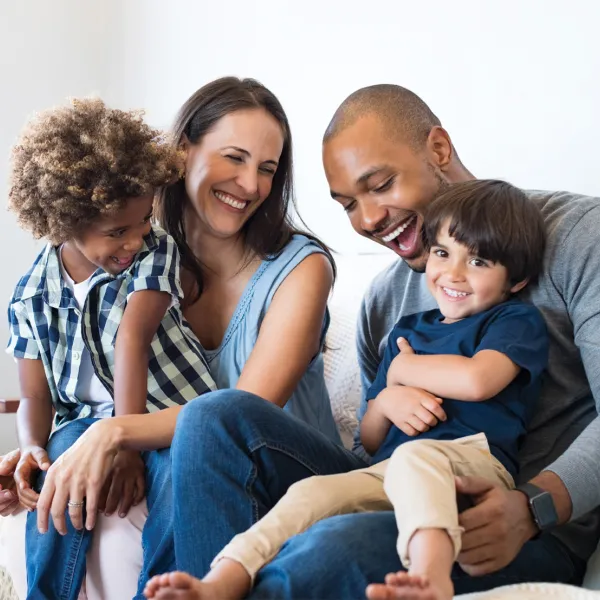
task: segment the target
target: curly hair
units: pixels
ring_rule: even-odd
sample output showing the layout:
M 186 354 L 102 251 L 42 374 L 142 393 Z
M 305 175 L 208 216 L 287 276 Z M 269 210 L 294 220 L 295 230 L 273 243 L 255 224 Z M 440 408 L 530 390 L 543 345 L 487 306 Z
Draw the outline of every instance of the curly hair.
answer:
M 123 111 L 108 108 L 101 99 L 72 99 L 71 105 L 48 110 L 37 115 L 25 128 L 12 152 L 12 166 L 9 195 L 9 208 L 17 214 L 19 224 L 32 232 L 36 238 L 45 238 L 55 245 L 74 238 L 100 217 L 123 208 L 128 199 L 154 193 L 157 189 L 177 179 L 183 169 L 181 155 L 174 145 L 167 143 L 158 131 L 144 124 L 141 111 Z

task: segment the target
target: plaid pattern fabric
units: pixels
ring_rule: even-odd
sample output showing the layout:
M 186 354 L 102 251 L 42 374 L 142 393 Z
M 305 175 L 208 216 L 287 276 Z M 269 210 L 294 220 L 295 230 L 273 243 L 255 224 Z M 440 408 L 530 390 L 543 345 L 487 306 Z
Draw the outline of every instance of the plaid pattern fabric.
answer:
M 63 281 L 57 249 L 49 245 L 41 252 L 28 272 L 18 283 L 8 309 L 9 324 L 11 332 L 7 352 L 17 358 L 42 359 L 56 412 L 56 427 L 76 419 L 90 416 L 91 408 L 75 395 L 82 354 L 87 346 L 96 375 L 113 397 L 114 393 L 114 349 L 118 328 L 130 294 L 143 290 L 156 290 L 168 293 L 174 298 L 151 343 L 149 358 L 147 409 L 153 411 L 181 404 L 216 388 L 205 361 L 201 345 L 183 317 L 180 306 L 183 295 L 179 279 L 179 254 L 173 239 L 162 229 L 154 227 L 144 241 L 144 245 L 131 266 L 115 277 L 100 269 L 93 274 L 84 308 L 80 311 L 70 289 Z

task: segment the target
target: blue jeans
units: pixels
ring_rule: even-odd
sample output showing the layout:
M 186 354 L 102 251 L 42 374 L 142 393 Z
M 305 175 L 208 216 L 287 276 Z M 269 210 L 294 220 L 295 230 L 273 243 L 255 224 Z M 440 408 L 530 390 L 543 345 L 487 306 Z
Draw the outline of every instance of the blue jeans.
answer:
M 318 432 L 274 406 L 250 394 L 233 390 L 223 390 L 193 401 L 186 406 L 180 415 L 172 448 L 173 486 L 177 500 L 174 511 L 174 537 L 177 568 L 201 578 L 205 575 L 213 558 L 234 535 L 247 529 L 276 503 L 292 483 L 311 475 L 344 472 L 365 466 L 362 460 L 331 442 Z M 296 599 L 307 598 L 340 600 L 362 598 L 369 583 L 382 582 L 386 573 L 401 570 L 401 565 L 396 550 L 397 530 L 393 512 L 343 515 L 326 519 L 288 542 L 276 558 L 260 572 L 250 598 Z M 552 581 L 580 583 L 586 563 L 574 556 L 554 537 L 547 535 L 525 545 L 521 553 L 509 567 L 488 577 L 472 578 L 456 567 L 453 574 L 457 593 L 488 589 L 499 585 L 529 581 Z
M 309 476 L 339 473 L 365 467 L 364 461 L 330 440 L 307 424 L 270 403 L 249 393 L 236 390 L 220 390 L 194 400 L 186 405 L 179 416 L 171 451 L 174 494 L 176 500 L 174 510 L 174 537 L 177 568 L 199 577 L 206 574 L 214 557 L 234 535 L 244 531 L 265 514 L 285 493 L 291 484 Z
M 344 515 L 329 518 L 315 525 L 306 532 L 293 538 L 285 545 L 276 558 L 259 572 L 250 599 L 293 599 L 345 600 L 364 599 L 366 586 L 371 583 L 382 583 L 387 573 L 403 570 L 396 549 L 398 531 L 393 511 Z M 585 570 L 585 561 L 572 555 L 559 540 L 548 534 L 525 545 L 515 560 L 507 567 L 493 574 L 482 577 L 470 577 L 455 564 L 452 574 L 456 594 L 488 590 L 499 586 L 527 582 L 553 582 L 581 584 Z
M 93 534 L 85 529 L 78 531 L 73 527 L 66 511 L 67 534 L 63 536 L 56 531 L 51 518 L 47 534 L 40 534 L 37 529 L 37 516 L 35 512 L 27 514 L 26 541 L 26 554 L 28 593 L 29 599 L 76 600 L 85 574 L 85 556 Z M 170 449 L 166 449 L 142 454 L 146 468 L 146 495 L 149 514 L 142 536 L 144 559 L 137 598 L 142 598 L 143 586 L 149 577 L 172 569 L 175 564 L 168 560 L 168 552 L 163 555 L 153 550 L 162 546 L 163 540 L 172 541 L 170 531 L 172 515 L 172 486 L 170 474 Z M 98 419 L 88 418 L 74 421 L 52 434 L 46 449 L 52 463 L 77 441 L 79 437 Z M 41 490 L 45 475 L 41 472 L 36 485 L 37 492 Z

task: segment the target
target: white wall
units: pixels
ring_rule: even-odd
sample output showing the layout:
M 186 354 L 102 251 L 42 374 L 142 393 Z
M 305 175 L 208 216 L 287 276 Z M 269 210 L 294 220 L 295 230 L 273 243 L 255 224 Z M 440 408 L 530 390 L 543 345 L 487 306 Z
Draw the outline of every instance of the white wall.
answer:
M 30 235 L 20 230 L 11 214 L 5 211 L 9 152 L 24 122 L 36 111 L 64 102 L 67 96 L 89 95 L 93 93 L 104 94 L 109 93 L 110 65 L 107 58 L 106 47 L 111 37 L 112 21 L 116 19 L 113 10 L 119 0 L 103 0 L 102 5 L 81 0 L 19 0 L 0 3 L 0 206 L 0 349 L 4 347 L 8 334 L 5 311 L 15 283 L 30 265 L 40 245 L 33 242 Z M 2 350 L 0 354 L 0 397 L 15 397 L 19 394 L 14 362 Z M 0 453 L 14 444 L 13 419 L 0 414 Z
M 295 138 L 299 207 L 308 224 L 334 247 L 343 251 L 378 250 L 371 242 L 359 240 L 346 224 L 341 209 L 330 200 L 320 158 L 320 139 L 333 112 L 346 95 L 361 86 L 379 82 L 399 83 L 420 94 L 431 106 L 451 133 L 463 161 L 479 176 L 503 177 L 525 187 L 560 188 L 600 194 L 596 142 L 600 129 L 600 38 L 596 32 L 600 17 L 600 4 L 594 0 L 429 0 L 425 2 L 401 0 L 280 0 L 205 2 L 191 0 L 141 0 L 128 0 L 124 8 L 122 25 L 127 31 L 127 50 L 119 64 L 118 99 L 127 106 L 146 106 L 149 119 L 158 125 L 169 124 L 179 105 L 200 85 L 225 73 L 259 78 L 279 96 L 288 113 Z
M 344 252 L 377 251 L 377 247 L 353 234 L 340 208 L 329 197 L 320 159 L 320 138 L 337 105 L 357 87 L 378 82 L 398 83 L 414 90 L 428 102 L 450 132 L 463 161 L 479 177 L 504 177 L 523 187 L 568 189 L 600 195 L 600 180 L 597 176 L 600 92 L 600 38 L 597 34 L 600 6 L 595 0 L 431 0 L 424 2 L 397 0 L 277 0 L 212 2 L 192 0 L 136 0 L 95 3 L 78 0 L 0 2 L 0 62 L 1 67 L 0 156 L 4 156 L 28 113 L 59 101 L 65 96 L 96 91 L 121 107 L 146 107 L 150 123 L 168 126 L 181 103 L 204 82 L 226 74 L 257 77 L 278 95 L 289 115 L 295 139 L 297 187 L 300 210 L 308 224 L 333 247 Z M 15 279 L 31 261 L 33 249 L 27 237 L 16 232 L 12 220 L 0 220 L 0 251 L 11 260 L 3 262 L 0 297 L 8 297 Z M 0 395 L 17 391 L 12 366 L 0 357 Z M 0 159 L 0 187 L 5 187 L 6 163 Z M 5 323 L 0 317 L 0 340 L 5 338 Z

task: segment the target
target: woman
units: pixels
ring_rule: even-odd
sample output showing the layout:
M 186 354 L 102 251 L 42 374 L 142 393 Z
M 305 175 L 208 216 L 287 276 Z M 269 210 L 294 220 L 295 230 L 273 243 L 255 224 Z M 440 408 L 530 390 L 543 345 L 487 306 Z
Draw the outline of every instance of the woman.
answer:
M 184 315 L 205 349 L 211 371 L 219 389 L 236 388 L 240 392 L 216 392 L 213 399 L 254 398 L 253 394 L 288 412 L 315 429 L 336 444 L 340 443 L 324 382 L 321 352 L 328 322 L 326 303 L 334 277 L 333 262 L 327 250 L 312 237 L 296 233 L 288 213 L 293 199 L 291 136 L 285 112 L 271 92 L 255 81 L 224 77 L 198 90 L 181 109 L 173 130 L 185 156 L 185 178 L 162 192 L 156 206 L 156 219 L 177 241 L 182 257 L 182 281 L 186 298 Z M 131 419 L 108 419 L 51 467 L 38 506 L 38 524 L 47 524 L 48 515 L 64 512 L 61 499 L 83 492 L 87 500 L 87 527 L 95 525 L 97 506 L 102 505 L 101 489 L 119 449 L 111 444 L 131 434 L 132 446 L 140 450 L 170 446 L 179 409 L 167 409 L 158 414 L 140 415 Z M 133 550 L 123 549 L 123 539 L 132 539 L 135 548 L 140 549 L 139 527 L 145 519 L 139 508 L 126 520 L 103 518 L 92 552 L 117 559 L 120 567 Z M 137 575 L 133 567 L 127 580 L 116 580 L 117 572 L 105 573 L 99 580 L 90 559 L 88 594 L 97 589 L 100 597 L 132 597 Z M 126 513 L 132 501 L 113 480 L 104 511 Z M 81 517 L 72 506 L 68 515 L 77 522 Z M 10 501 L 0 499 L 0 510 Z M 122 528 L 128 528 L 129 535 L 124 538 Z M 98 447 L 98 438 L 108 442 Z M 142 558 L 138 549 L 138 571 Z

